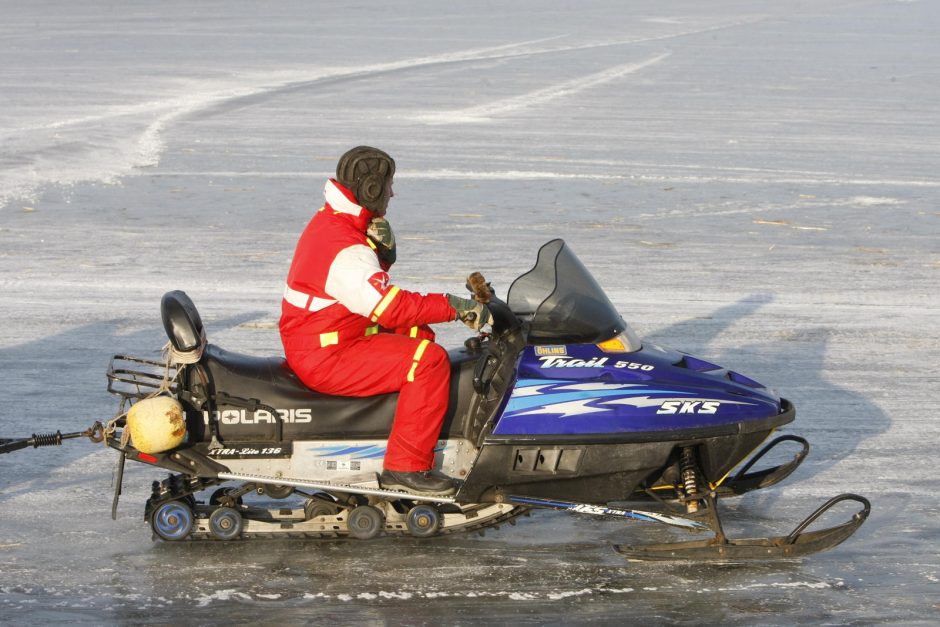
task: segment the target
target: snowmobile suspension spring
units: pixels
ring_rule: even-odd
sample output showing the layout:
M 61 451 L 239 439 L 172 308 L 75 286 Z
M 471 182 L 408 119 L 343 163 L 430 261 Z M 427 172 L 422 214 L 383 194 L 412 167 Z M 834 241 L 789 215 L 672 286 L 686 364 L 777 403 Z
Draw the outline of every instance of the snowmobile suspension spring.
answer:
M 56 446 L 62 444 L 62 435 L 60 430 L 55 433 L 38 435 L 34 434 L 32 436 L 32 443 L 34 448 L 37 448 L 45 446 Z
M 697 476 L 695 466 L 694 449 L 691 447 L 685 447 L 682 451 L 680 462 L 681 476 L 685 496 L 690 499 L 686 502 L 687 513 L 694 513 L 698 511 L 698 502 L 692 499 L 698 492 Z

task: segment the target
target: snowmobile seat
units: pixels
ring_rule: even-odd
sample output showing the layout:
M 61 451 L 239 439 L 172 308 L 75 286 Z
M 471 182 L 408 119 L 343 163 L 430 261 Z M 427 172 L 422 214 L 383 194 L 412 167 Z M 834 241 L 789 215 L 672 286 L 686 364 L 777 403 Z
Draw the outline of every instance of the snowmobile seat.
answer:
M 185 292 L 178 290 L 174 290 L 164 294 L 161 300 L 161 314 L 164 327 L 168 337 L 175 350 L 180 353 L 186 353 L 198 350 L 204 342 L 205 332 L 201 318 L 194 304 Z
M 241 441 L 270 440 L 276 437 L 276 425 L 271 413 L 276 412 L 282 418 L 283 440 L 310 440 L 360 438 L 383 439 L 389 436 L 399 393 L 394 393 L 365 397 L 346 397 L 323 394 L 306 387 L 281 357 L 262 358 L 231 352 L 209 343 L 201 360 L 211 380 L 211 392 L 215 399 L 219 433 L 224 440 Z M 464 430 L 464 420 L 473 390 L 472 384 L 473 370 L 478 354 L 461 349 L 450 351 L 452 370 L 449 407 L 442 433 L 457 438 Z M 202 415 L 195 426 L 190 420 L 191 432 L 203 441 L 211 438 L 205 425 L 208 415 Z

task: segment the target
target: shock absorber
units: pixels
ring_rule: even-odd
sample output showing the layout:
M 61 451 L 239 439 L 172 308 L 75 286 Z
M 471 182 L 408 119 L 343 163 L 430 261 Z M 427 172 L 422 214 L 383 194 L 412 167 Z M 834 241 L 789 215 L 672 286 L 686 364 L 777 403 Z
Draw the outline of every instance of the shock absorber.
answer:
M 35 448 L 47 446 L 57 446 L 62 444 L 63 436 L 60 430 L 55 433 L 43 434 L 33 434 L 29 443 Z
M 104 437 L 103 428 L 101 424 L 97 422 L 87 431 L 62 434 L 60 430 L 54 433 L 40 434 L 33 434 L 31 438 L 22 438 L 16 439 L 0 438 L 0 454 L 7 453 L 31 447 L 36 448 L 61 445 L 64 440 L 82 437 L 87 437 L 94 442 L 101 442 Z
M 699 492 L 694 451 L 693 447 L 683 447 L 680 459 L 680 469 L 682 486 L 686 499 L 686 505 L 687 513 L 695 513 L 699 511 L 699 502 L 696 498 Z

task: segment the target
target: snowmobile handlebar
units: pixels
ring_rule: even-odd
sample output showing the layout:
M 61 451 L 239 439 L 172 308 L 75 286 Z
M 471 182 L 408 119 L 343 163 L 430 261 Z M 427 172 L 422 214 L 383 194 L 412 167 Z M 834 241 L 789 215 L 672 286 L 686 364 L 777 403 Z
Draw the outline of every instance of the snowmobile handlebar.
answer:
M 510 331 L 516 331 L 522 327 L 522 323 L 506 303 L 497 297 L 493 296 L 487 306 L 493 318 L 492 328 L 495 334 L 500 335 Z
M 466 287 L 471 293 L 476 301 L 482 304 L 488 304 L 494 295 L 491 285 L 485 279 L 480 272 L 473 272 L 467 279 Z
M 466 286 L 473 296 L 474 300 L 486 306 L 493 318 L 492 326 L 494 333 L 498 335 L 521 328 L 521 322 L 504 301 L 496 297 L 491 285 L 480 272 L 473 272 L 467 279 Z

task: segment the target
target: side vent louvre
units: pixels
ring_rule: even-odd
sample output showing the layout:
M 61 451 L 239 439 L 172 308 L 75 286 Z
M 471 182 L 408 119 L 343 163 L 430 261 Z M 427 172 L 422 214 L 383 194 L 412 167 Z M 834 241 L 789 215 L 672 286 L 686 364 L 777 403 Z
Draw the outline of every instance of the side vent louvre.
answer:
M 520 448 L 515 451 L 513 466 L 513 471 L 523 473 L 547 473 L 560 474 L 577 472 L 583 453 L 583 449 L 565 448 Z
M 690 355 L 686 355 L 673 365 L 677 367 L 684 368 L 698 372 L 704 372 L 718 370 L 722 370 L 721 366 L 693 357 Z
M 748 386 L 754 388 L 764 388 L 763 385 L 745 376 L 738 373 L 732 371 L 728 371 L 726 376 L 732 382 Z

